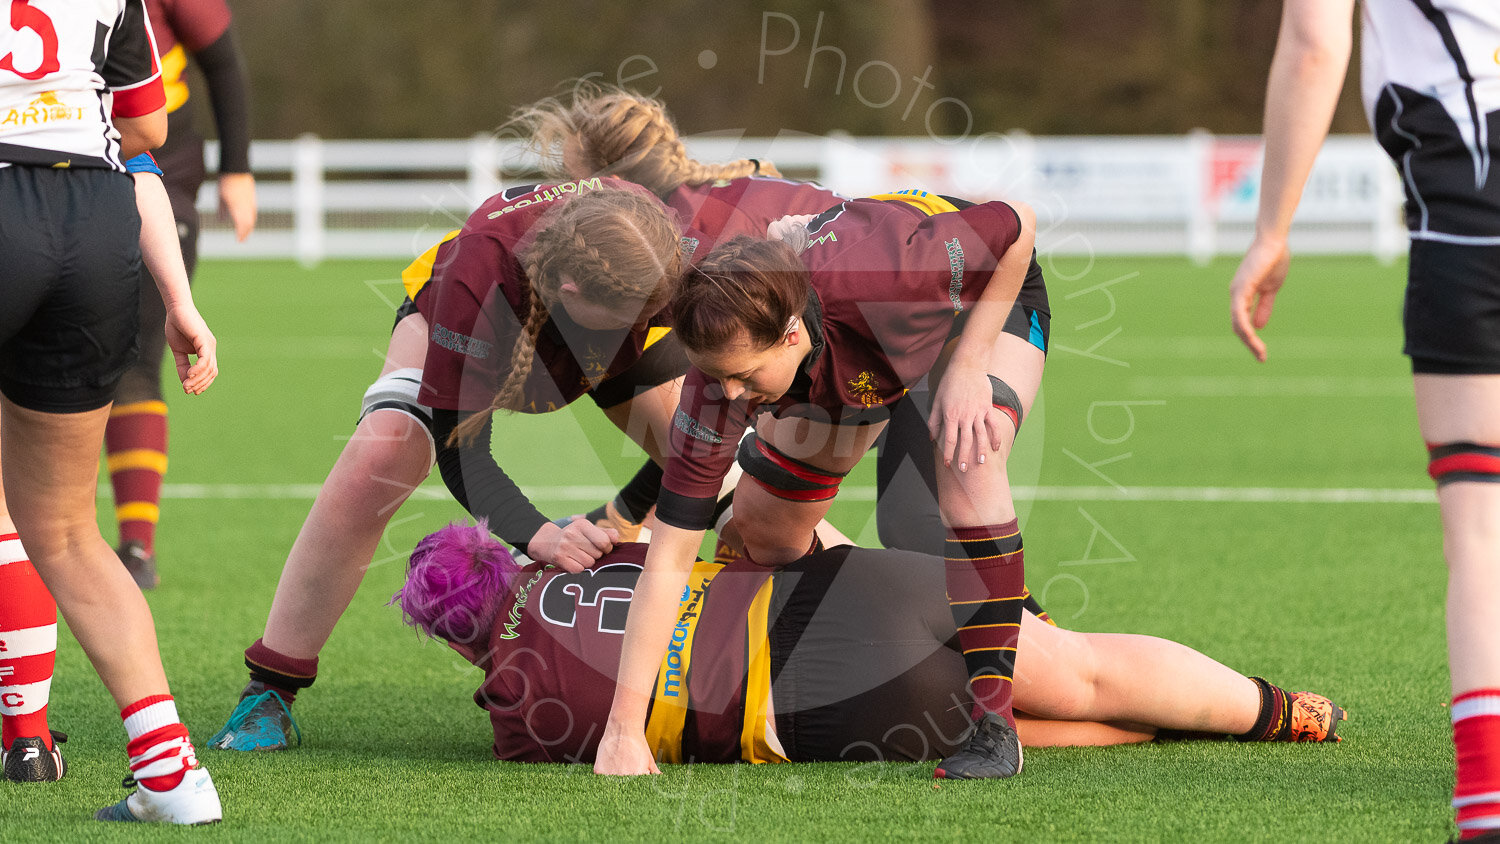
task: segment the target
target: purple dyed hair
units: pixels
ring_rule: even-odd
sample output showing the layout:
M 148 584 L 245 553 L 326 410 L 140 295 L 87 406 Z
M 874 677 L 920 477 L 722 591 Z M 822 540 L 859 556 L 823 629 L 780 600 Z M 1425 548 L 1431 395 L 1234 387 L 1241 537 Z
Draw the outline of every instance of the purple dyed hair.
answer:
M 425 537 L 417 543 L 410 557 L 406 582 L 394 595 L 390 603 L 400 603 L 405 622 L 430 636 L 458 643 L 472 643 L 487 631 L 500 599 L 505 595 L 519 566 L 505 546 L 491 536 L 486 521 L 481 519 L 476 526 L 455 522 Z

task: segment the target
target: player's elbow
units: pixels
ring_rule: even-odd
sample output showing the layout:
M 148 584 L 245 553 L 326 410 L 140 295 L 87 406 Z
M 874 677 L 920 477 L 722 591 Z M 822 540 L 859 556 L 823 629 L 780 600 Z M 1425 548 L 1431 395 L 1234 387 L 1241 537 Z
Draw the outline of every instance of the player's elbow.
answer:
M 159 147 L 166 141 L 168 133 L 167 117 L 164 108 L 147 114 L 136 117 L 114 117 L 114 123 L 121 136 L 121 156 L 126 160 Z
M 1346 68 L 1352 51 L 1352 25 L 1337 26 L 1326 20 L 1309 20 L 1290 15 L 1284 21 L 1278 36 L 1277 51 L 1279 56 L 1290 62 L 1300 75 L 1314 74 L 1335 69 L 1341 74 Z

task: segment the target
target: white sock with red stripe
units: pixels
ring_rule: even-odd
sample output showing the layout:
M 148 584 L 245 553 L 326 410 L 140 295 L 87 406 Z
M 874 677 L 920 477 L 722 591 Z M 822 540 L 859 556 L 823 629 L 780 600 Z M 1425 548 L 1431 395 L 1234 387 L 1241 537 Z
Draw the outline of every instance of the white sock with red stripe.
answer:
M 197 760 L 186 727 L 179 719 L 173 698 L 169 695 L 157 695 L 141 699 L 120 711 L 129 739 L 127 748 L 132 776 L 139 785 L 153 791 L 162 792 L 176 788 L 182 781 L 187 771 L 197 766 Z
M 1480 689 L 1463 693 L 1454 698 L 1452 713 L 1457 764 L 1457 774 L 1454 801 L 1461 841 L 1500 829 L 1500 689 Z
M 48 727 L 47 711 L 55 660 L 57 630 L 55 601 L 30 562 L 17 533 L 0 534 L 0 742 L 6 751 L 17 738 L 41 737 L 49 750 L 53 743 Z

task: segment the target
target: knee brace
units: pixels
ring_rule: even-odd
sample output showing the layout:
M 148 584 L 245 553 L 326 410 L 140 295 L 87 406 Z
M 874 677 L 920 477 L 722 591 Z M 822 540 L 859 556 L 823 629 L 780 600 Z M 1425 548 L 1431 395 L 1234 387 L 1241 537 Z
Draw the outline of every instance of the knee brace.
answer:
M 422 370 L 418 368 L 405 368 L 393 371 L 381 377 L 368 388 L 363 397 L 359 421 L 376 410 L 394 410 L 405 414 L 420 423 L 427 437 L 433 462 L 436 460 L 436 445 L 432 431 L 433 423 L 432 409 L 419 403 L 417 399 L 421 385 Z
M 1455 482 L 1470 481 L 1500 483 L 1500 447 L 1488 446 L 1467 442 L 1444 444 L 1429 444 L 1429 474 L 1439 487 Z
M 839 486 L 847 473 L 834 474 L 809 465 L 788 456 L 761 440 L 753 433 L 740 441 L 737 459 L 745 473 L 773 495 L 784 500 L 810 502 L 828 501 L 835 497 Z
M 1011 419 L 1018 432 L 1024 415 L 1022 403 L 1016 391 L 999 378 L 993 375 L 989 375 L 992 391 L 992 405 Z

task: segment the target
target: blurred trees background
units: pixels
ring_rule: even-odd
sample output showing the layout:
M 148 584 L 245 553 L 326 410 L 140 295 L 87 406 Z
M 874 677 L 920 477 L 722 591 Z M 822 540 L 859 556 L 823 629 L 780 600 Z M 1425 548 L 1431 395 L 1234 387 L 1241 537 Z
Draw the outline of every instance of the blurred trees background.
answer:
M 557 91 L 562 82 L 588 74 L 664 98 L 687 133 L 742 129 L 757 136 L 787 130 L 822 134 L 836 129 L 858 135 L 949 135 L 1021 129 L 1037 134 L 1181 133 L 1199 127 L 1223 134 L 1259 132 L 1265 82 L 1281 11 L 1280 0 L 768 0 L 764 5 L 705 0 L 427 0 L 419 3 L 391 0 L 231 0 L 239 39 L 250 65 L 256 138 L 289 138 L 305 132 L 340 138 L 463 137 L 495 128 L 514 107 Z M 1333 130 L 1366 132 L 1355 72 L 1350 72 Z

